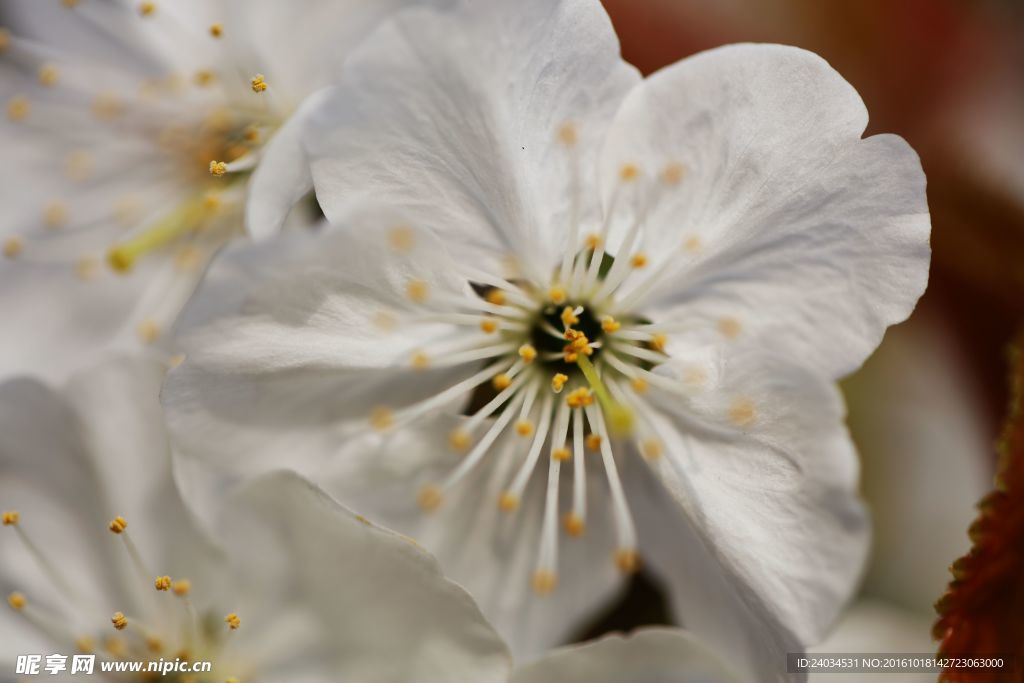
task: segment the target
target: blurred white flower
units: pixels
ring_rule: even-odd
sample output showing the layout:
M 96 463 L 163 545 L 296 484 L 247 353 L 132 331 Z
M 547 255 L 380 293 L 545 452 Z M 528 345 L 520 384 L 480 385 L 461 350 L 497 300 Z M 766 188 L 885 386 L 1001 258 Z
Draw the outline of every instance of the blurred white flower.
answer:
M 0 245 L 0 288 L 5 330 L 0 348 L 0 376 L 28 372 L 58 380 L 107 349 L 138 349 L 163 338 L 218 247 L 242 233 L 242 207 L 249 173 L 260 161 L 262 147 L 301 100 L 326 83 L 343 56 L 386 13 L 408 3 L 401 0 L 315 0 L 303 3 L 301 11 L 286 3 L 248 0 L 133 2 L 5 0 L 0 31 L 0 138 L 4 151 L 0 167 Z
M 171 476 L 171 460 L 155 397 L 163 370 L 149 362 L 118 359 L 73 379 L 63 396 L 35 380 L 15 379 L 0 385 L 0 503 L 4 508 L 0 551 L 0 583 L 11 609 L 0 610 L 0 674 L 6 681 L 20 653 L 95 653 L 101 661 L 211 661 L 214 671 L 190 677 L 197 681 L 403 681 L 427 683 L 481 683 L 506 681 L 511 663 L 505 647 L 464 590 L 441 577 L 435 561 L 408 539 L 378 528 L 341 507 L 295 474 L 271 472 L 228 494 L 225 517 L 214 523 L 216 541 L 208 539 L 182 502 Z M 736 680 L 707 650 L 680 631 L 660 629 L 572 648 L 516 673 L 515 683 L 542 682 L 555 670 L 562 681 L 636 681 L 645 676 L 725 683 Z M 585 676 L 588 668 L 600 665 L 604 679 Z
M 854 90 L 813 53 L 780 46 L 732 46 L 697 55 L 642 81 L 619 57 L 615 36 L 598 2 L 466 2 L 448 14 L 412 10 L 385 23 L 349 60 L 343 80 L 290 122 L 268 152 L 282 163 L 263 166 L 254 182 L 254 232 L 272 234 L 289 203 L 262 202 L 261 186 L 287 183 L 299 197 L 312 181 L 328 217 L 342 227 L 281 258 L 291 264 L 266 285 L 239 284 L 257 291 L 240 313 L 190 337 L 185 365 L 171 375 L 165 393 L 172 426 L 186 448 L 244 474 L 276 461 L 298 467 L 319 456 L 344 471 L 330 490 L 416 538 L 438 555 L 447 572 L 468 587 L 517 652 L 532 652 L 556 642 L 622 584 L 611 563 L 630 573 L 643 555 L 669 587 L 680 620 L 766 681 L 782 675 L 786 654 L 818 639 L 852 589 L 867 545 L 866 523 L 855 494 L 857 465 L 832 379 L 860 366 L 889 325 L 908 316 L 927 281 L 929 221 L 919 160 L 901 139 L 888 135 L 861 140 L 867 113 Z M 415 487 L 426 516 L 408 511 Z M 546 600 L 523 595 L 531 584 Z

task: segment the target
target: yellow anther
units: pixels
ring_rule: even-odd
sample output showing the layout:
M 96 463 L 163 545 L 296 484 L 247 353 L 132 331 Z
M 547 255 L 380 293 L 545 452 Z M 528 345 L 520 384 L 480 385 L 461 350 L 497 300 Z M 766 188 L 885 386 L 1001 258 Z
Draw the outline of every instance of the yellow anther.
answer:
M 585 438 L 584 442 L 585 446 L 588 450 L 595 451 L 599 450 L 602 440 L 600 435 L 596 434 L 590 434 Z
M 434 485 L 426 485 L 420 489 L 418 496 L 418 503 L 422 510 L 429 512 L 437 510 L 443 504 L 443 495 L 440 489 Z
M 5 240 L 3 246 L 3 255 L 9 259 L 13 259 L 20 255 L 24 248 L 24 243 L 22 239 L 16 236 L 12 236 Z
M 51 87 L 56 85 L 59 79 L 59 70 L 54 64 L 44 64 L 38 69 L 37 77 L 40 84 L 47 87 Z
M 260 129 L 254 125 L 250 125 L 245 128 L 243 132 L 243 138 L 249 143 L 257 143 L 260 141 L 261 137 Z
M 518 348 L 518 354 L 523 361 L 528 364 L 533 362 L 538 355 L 536 350 L 531 344 L 524 344 Z
M 495 389 L 500 391 L 505 389 L 511 385 L 512 379 L 507 373 L 501 373 L 492 378 L 492 385 Z
M 168 576 L 160 576 L 155 579 L 154 584 L 157 591 L 167 591 L 170 589 L 172 582 L 171 578 Z
M 691 253 L 695 253 L 699 251 L 702 246 L 702 242 L 700 238 L 696 236 L 691 236 L 685 240 L 683 245 L 685 250 Z
M 11 41 L 11 36 L 10 32 L 6 28 L 0 27 L 0 53 L 2 53 L 8 49 L 10 45 Z
M 90 637 L 84 636 L 75 640 L 75 645 L 78 652 L 85 654 L 93 653 L 95 648 L 95 641 Z
M 503 290 L 496 288 L 490 288 L 485 295 L 485 300 L 489 303 L 499 306 L 506 304 L 506 296 Z
M 20 519 L 20 512 L 12 510 L 10 511 L 4 511 L 0 517 L 4 526 L 13 526 L 18 524 Z
M 140 341 L 145 344 L 151 344 L 155 342 L 160 338 L 162 331 L 160 325 L 155 321 L 151 319 L 146 319 L 137 324 L 136 331 L 137 335 Z
M 561 393 L 569 379 L 569 377 L 562 373 L 557 373 L 552 377 L 551 384 L 552 390 L 556 393 Z
M 14 610 L 21 610 L 27 605 L 27 601 L 24 595 L 19 592 L 11 592 L 7 598 L 8 603 Z
M 256 93 L 261 93 L 267 90 L 268 85 L 263 74 L 257 74 L 251 78 L 250 82 L 252 90 Z
M 649 343 L 652 349 L 659 352 L 664 352 L 669 338 L 664 334 L 659 333 L 652 337 Z
M 121 612 L 115 612 L 111 618 L 111 622 L 116 630 L 124 630 L 128 625 L 128 620 L 125 615 Z
M 388 232 L 387 238 L 390 247 L 394 250 L 400 252 L 409 252 L 415 247 L 416 239 L 415 231 L 410 226 L 394 226 Z
M 555 285 L 549 289 L 548 294 L 549 299 L 554 303 L 559 305 L 564 303 L 567 298 L 567 292 L 563 287 Z
M 565 461 L 571 459 L 571 452 L 568 448 L 564 447 L 559 447 L 561 448 L 556 448 L 551 451 L 551 455 L 552 459 L 559 461 Z
M 373 318 L 373 324 L 376 329 L 382 332 L 389 332 L 393 330 L 397 327 L 398 321 L 394 315 L 387 311 L 378 311 Z
M 8 119 L 14 122 L 18 122 L 24 120 L 31 113 L 31 105 L 28 99 L 23 96 L 20 95 L 12 97 L 8 102 L 7 107 L 7 115 Z
M 409 300 L 415 303 L 424 303 L 427 299 L 429 295 L 429 286 L 427 282 L 423 280 L 415 279 L 409 281 L 406 286 L 406 294 Z
M 660 176 L 661 181 L 668 185 L 674 185 L 679 183 L 683 178 L 685 174 L 685 168 L 680 162 L 669 162 L 662 170 Z
M 116 637 L 110 637 L 104 640 L 104 648 L 106 652 L 115 657 L 119 657 L 123 656 L 126 650 L 126 646 L 123 639 Z
M 612 333 L 617 331 L 621 328 L 621 324 L 618 322 L 611 316 L 606 315 L 601 318 L 601 326 L 603 331 L 607 333 Z
M 630 262 L 632 267 L 636 269 L 641 269 L 645 267 L 648 263 L 648 259 L 646 255 L 642 253 L 635 253 L 631 258 Z
M 68 219 L 68 211 L 65 205 L 59 201 L 52 201 L 44 208 L 44 221 L 47 227 L 56 228 L 60 227 L 66 224 Z
M 640 449 L 643 456 L 648 460 L 656 460 L 663 454 L 663 448 L 661 443 L 654 439 L 646 439 L 640 443 Z
M 584 243 L 587 248 L 592 251 L 596 250 L 602 245 L 603 241 L 601 236 L 596 234 L 590 234 L 585 237 Z
M 516 433 L 523 437 L 530 436 L 533 432 L 534 428 L 532 422 L 525 420 L 518 420 L 515 425 Z
M 488 317 L 486 317 L 481 320 L 480 324 L 480 328 L 484 333 L 489 334 L 496 332 L 499 326 L 496 319 Z
M 143 2 L 139 4 L 138 9 L 141 16 L 146 17 L 150 16 L 155 13 L 156 7 L 155 3 L 151 2 Z
M 189 650 L 185 649 L 182 649 L 175 653 L 175 657 L 183 661 L 191 661 L 192 656 Z
M 223 27 L 221 23 L 213 23 L 209 28 L 209 32 L 212 37 L 216 38 L 220 38 L 223 34 Z
M 158 653 L 162 651 L 164 647 L 164 642 L 159 637 L 150 635 L 145 638 L 146 648 L 153 653 Z
M 230 613 L 223 618 L 225 622 L 231 630 L 237 630 L 240 626 L 240 619 L 236 613 Z
M 580 387 L 570 392 L 566 398 L 566 404 L 572 408 L 578 408 L 592 405 L 594 400 L 592 392 L 587 387 Z
M 579 319 L 575 313 L 574 308 L 567 306 L 563 308 L 560 316 L 563 326 L 567 328 L 579 322 Z
M 180 579 L 173 582 L 171 588 L 175 595 L 182 597 L 189 595 L 191 591 L 191 582 L 187 579 Z
M 565 530 L 570 536 L 577 537 L 582 536 L 585 531 L 585 522 L 577 513 L 568 513 L 564 518 L 563 522 Z
M 730 317 L 723 317 L 718 322 L 718 331 L 727 338 L 732 339 L 738 337 L 742 330 L 742 325 L 736 318 Z
M 377 406 L 372 409 L 370 415 L 370 424 L 375 430 L 383 432 L 392 427 L 394 423 L 394 415 L 392 410 L 385 406 Z
M 215 81 L 216 75 L 212 70 L 206 69 L 201 69 L 196 72 L 193 77 L 193 80 L 196 85 L 200 87 L 207 87 Z
M 498 502 L 499 509 L 505 512 L 512 512 L 517 510 L 521 501 L 518 496 L 511 492 L 506 491 L 501 493 Z
M 637 572 L 640 567 L 640 559 L 635 549 L 621 548 L 615 551 L 614 560 L 616 566 L 622 573 L 631 574 Z
M 547 595 L 554 591 L 557 586 L 557 576 L 554 572 L 547 570 L 538 570 L 533 573 L 531 584 L 535 593 L 539 595 Z
M 227 172 L 227 164 L 222 161 L 211 160 L 209 163 L 209 173 L 214 176 L 219 177 L 224 176 Z
M 430 360 L 428 355 L 421 351 L 416 351 L 411 358 L 411 365 L 414 369 L 421 370 L 428 368 L 430 364 Z
M 753 402 L 748 398 L 742 397 L 735 400 L 731 405 L 728 412 L 728 417 L 731 422 L 737 426 L 742 427 L 746 427 L 752 424 L 757 417 L 756 408 Z
M 203 197 L 203 208 L 211 212 L 220 208 L 222 204 L 222 200 L 220 194 L 217 192 L 206 192 Z
M 572 147 L 578 142 L 578 135 L 576 126 L 571 123 L 566 123 L 559 128 L 558 135 L 558 141 L 567 147 Z
M 472 441 L 470 433 L 462 429 L 456 429 L 449 434 L 449 444 L 452 450 L 459 452 L 464 451 L 469 448 Z
M 620 177 L 624 182 L 631 182 L 635 180 L 639 177 L 640 171 L 636 165 L 632 163 L 626 163 L 621 166 L 619 171 Z
M 128 524 L 124 517 L 118 516 L 109 522 L 108 529 L 115 534 L 122 534 L 126 529 Z
M 636 393 L 641 394 L 646 393 L 649 389 L 649 383 L 645 379 L 638 377 L 631 379 L 631 385 L 633 389 Z
M 115 272 L 122 273 L 126 273 L 131 271 L 134 265 L 135 259 L 134 253 L 126 247 L 122 246 L 111 248 L 107 255 L 107 260 L 108 264 Z

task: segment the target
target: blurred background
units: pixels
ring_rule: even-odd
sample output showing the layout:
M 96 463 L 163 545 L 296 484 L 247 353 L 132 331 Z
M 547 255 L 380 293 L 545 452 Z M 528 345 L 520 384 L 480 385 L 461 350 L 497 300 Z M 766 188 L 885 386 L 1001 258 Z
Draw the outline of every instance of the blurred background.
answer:
M 966 531 L 975 516 L 974 503 L 991 488 L 996 454 L 994 446 L 1008 402 L 1008 348 L 1024 312 L 1024 1 L 1015 0 L 604 0 L 621 39 L 624 56 L 646 74 L 701 50 L 743 41 L 784 43 L 810 49 L 827 59 L 863 96 L 871 118 L 867 134 L 894 133 L 906 138 L 920 154 L 927 177 L 933 228 L 933 261 L 929 288 L 911 321 L 891 330 L 881 348 L 863 369 L 845 382 L 851 428 L 863 458 L 863 490 L 874 516 L 875 536 L 872 560 L 859 596 L 831 638 L 817 650 L 829 652 L 934 652 L 930 634 L 934 603 L 949 582 L 948 565 L 970 547 Z M 593 628 L 600 630 L 627 622 L 659 618 L 655 587 L 641 581 L 624 602 Z M 892 679 L 909 683 L 914 677 L 901 675 Z

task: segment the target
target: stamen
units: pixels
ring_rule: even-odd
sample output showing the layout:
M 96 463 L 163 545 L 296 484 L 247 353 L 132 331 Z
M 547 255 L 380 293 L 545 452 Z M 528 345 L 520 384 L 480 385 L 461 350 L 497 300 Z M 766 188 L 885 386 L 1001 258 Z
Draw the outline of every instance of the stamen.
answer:
M 642 253 L 635 253 L 631 258 L 630 263 L 633 268 L 637 269 L 641 269 L 645 267 L 648 263 L 648 259 L 646 255 Z
M 585 529 L 586 507 L 586 485 L 585 460 L 583 452 L 584 442 L 583 411 L 578 409 L 573 411 L 572 418 L 574 461 L 573 494 L 573 502 L 572 511 L 566 518 L 564 523 L 567 532 L 572 536 L 577 537 L 582 535 Z
M 557 305 L 563 304 L 567 299 L 567 293 L 564 287 L 558 286 L 552 286 L 548 292 L 548 296 L 551 301 Z
M 622 571 L 633 570 L 637 567 L 635 550 L 636 544 L 636 536 L 635 527 L 616 467 L 602 412 L 592 407 L 586 407 L 585 411 L 592 429 L 601 436 L 601 453 L 612 501 L 613 513 L 619 544 L 619 549 L 616 554 L 616 563 Z
M 418 503 L 422 510 L 426 512 L 431 512 L 439 508 L 443 502 L 443 495 L 440 489 L 434 485 L 427 485 L 422 487 L 418 495 Z
M 122 612 L 118 611 L 112 616 L 111 621 L 115 629 L 119 630 L 124 630 L 128 625 L 128 620 Z
M 501 289 L 491 288 L 484 297 L 487 302 L 496 306 L 503 306 L 506 302 L 506 295 Z
M 625 182 L 631 182 L 639 178 L 640 172 L 639 167 L 632 163 L 625 163 L 620 168 L 620 178 Z
M 518 496 L 508 491 L 503 491 L 499 497 L 498 505 L 500 510 L 509 513 L 516 511 L 519 507 L 520 501 Z
M 256 93 L 262 93 L 266 91 L 268 87 L 264 75 L 258 73 L 250 79 L 251 89 Z
M 616 332 L 621 328 L 621 324 L 615 320 L 612 316 L 606 315 L 601 318 L 601 326 L 603 331 L 607 333 L 612 333 Z
M 441 485 L 441 489 L 448 489 L 456 483 L 472 469 L 483 457 L 493 443 L 509 424 L 515 412 L 515 406 L 510 404 L 498 417 L 474 448 L 445 479 Z M 501 393 L 471 418 L 467 423 L 482 420 L 482 415 L 488 415 L 510 397 L 515 401 L 523 401 L 522 395 L 514 396 L 523 378 L 519 378 L 513 385 Z
M 676 185 L 682 180 L 685 174 L 685 167 L 680 162 L 669 162 L 663 169 L 660 175 L 661 181 L 667 185 Z
M 108 252 L 107 259 L 112 269 L 120 273 L 130 272 L 139 257 L 170 243 L 188 233 L 199 229 L 202 224 L 201 220 L 205 215 L 205 197 L 200 196 L 184 203 L 150 228 L 132 239 L 115 246 Z M 213 166 L 211 161 L 211 172 L 213 172 Z
M 146 17 L 152 16 L 155 13 L 156 7 L 155 3 L 151 2 L 143 2 L 139 4 L 138 10 L 141 16 Z
M 18 511 L 12 511 L 4 511 L 0 517 L 3 526 L 8 526 L 17 525 L 20 519 L 20 515 Z
M 511 383 L 512 379 L 508 373 L 500 373 L 493 378 L 492 385 L 496 390 L 502 390 L 508 387 Z
M 718 323 L 718 331 L 724 336 L 729 339 L 734 339 L 739 336 L 742 330 L 742 325 L 738 320 L 732 317 L 722 317 Z
M 460 428 L 453 431 L 449 436 L 449 444 L 452 449 L 457 452 L 460 452 L 468 449 L 472 442 L 471 434 L 465 430 Z
M 56 85 L 59 79 L 59 70 L 54 64 L 43 64 L 38 71 L 38 80 L 40 84 L 46 87 L 52 87 Z
M 3 246 L 3 253 L 5 257 L 12 260 L 18 257 L 22 252 L 24 248 L 24 243 L 22 239 L 16 236 L 12 236 L 5 240 Z
M 546 595 L 551 593 L 557 586 L 557 576 L 554 572 L 546 570 L 539 570 L 533 573 L 531 584 L 534 592 L 540 595 Z
M 498 330 L 499 325 L 497 320 L 491 317 L 486 317 L 480 321 L 480 329 L 487 334 L 492 334 Z
M 10 607 L 17 611 L 23 610 L 27 603 L 25 596 L 19 592 L 11 592 L 8 596 L 7 600 Z
M 376 430 L 381 432 L 386 431 L 394 425 L 394 414 L 392 410 L 385 406 L 377 406 L 371 410 L 370 419 L 371 426 Z
M 240 626 L 241 621 L 236 613 L 229 613 L 224 619 L 230 630 L 237 630 Z
M 222 161 L 211 160 L 209 164 L 209 171 L 211 175 L 218 177 L 224 176 L 227 172 L 227 163 Z
M 1 54 L 8 49 L 11 43 L 11 36 L 10 32 L 6 28 L 0 27 L 0 54 Z
M 556 373 L 551 380 L 551 388 L 556 394 L 562 392 L 569 379 L 567 375 L 560 373 Z
M 7 116 L 10 121 L 15 122 L 19 122 L 27 118 L 31 111 L 31 105 L 28 99 L 20 94 L 10 99 L 7 106 Z
M 406 294 L 408 299 L 414 303 L 422 304 L 428 299 L 429 293 L 429 286 L 427 282 L 417 279 L 409 281 L 406 285 Z
M 757 415 L 756 407 L 751 399 L 744 397 L 740 397 L 733 401 L 728 411 L 728 419 L 735 425 L 739 427 L 747 427 L 755 422 Z
M 518 349 L 518 353 L 523 362 L 528 364 L 533 362 L 537 356 L 537 351 L 531 344 L 524 344 Z
M 155 579 L 154 584 L 157 591 L 169 591 L 172 582 L 170 576 L 160 576 Z
M 578 142 L 578 136 L 576 126 L 571 123 L 566 123 L 559 128 L 558 135 L 559 142 L 567 147 L 572 147 Z
M 601 436 L 595 433 L 588 434 L 584 441 L 586 449 L 597 452 L 600 449 L 602 440 Z
M 209 31 L 210 35 L 215 38 L 220 38 L 223 34 L 223 27 L 221 23 L 215 23 L 210 26 Z
M 541 416 L 537 431 L 528 451 L 527 456 L 508 489 L 512 493 L 518 497 L 522 496 L 531 474 L 535 468 L 543 445 L 547 438 L 551 423 L 553 398 L 551 394 L 545 393 L 541 410 Z

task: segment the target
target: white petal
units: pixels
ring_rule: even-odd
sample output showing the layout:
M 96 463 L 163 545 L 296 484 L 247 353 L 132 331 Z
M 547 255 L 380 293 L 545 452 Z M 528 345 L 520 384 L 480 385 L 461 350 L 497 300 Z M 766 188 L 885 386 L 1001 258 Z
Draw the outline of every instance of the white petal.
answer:
M 718 658 L 686 632 L 679 629 L 643 629 L 627 636 L 613 635 L 588 643 L 559 650 L 538 661 L 520 668 L 512 677 L 511 683 L 663 683 L 723 683 L 740 680 Z
M 886 327 L 907 318 L 925 287 L 928 275 L 930 222 L 925 195 L 925 180 L 917 156 L 903 140 L 889 134 L 860 139 L 868 118 L 858 94 L 822 59 L 801 49 L 770 45 L 738 45 L 701 53 L 654 74 L 631 94 L 617 116 L 602 157 L 606 198 L 622 162 L 636 162 L 652 177 L 671 163 L 683 164 L 682 180 L 661 188 L 649 208 L 647 245 L 654 258 L 673 262 L 649 296 L 650 314 L 684 319 L 702 328 L 704 337 L 722 340 L 720 329 L 754 346 L 781 352 L 835 378 L 855 370 L 880 341 Z
M 290 588 L 291 603 L 305 608 L 318 617 L 321 629 L 319 634 L 332 661 L 335 680 L 424 683 L 481 683 L 506 681 L 509 665 L 508 651 L 465 591 L 443 577 L 434 559 L 407 539 L 380 529 L 346 510 L 297 475 L 280 472 L 257 479 L 236 497 L 230 508 L 224 536 L 238 565 L 239 590 L 251 596 L 272 596 Z
M 623 475 L 637 504 L 641 551 L 670 586 L 674 607 L 682 623 L 718 651 L 735 653 L 760 680 L 783 680 L 785 655 L 820 640 L 855 587 L 866 557 L 868 534 L 866 514 L 856 495 L 857 462 L 853 446 L 842 424 L 843 405 L 836 389 L 809 372 L 772 357 L 743 356 L 727 360 L 720 384 L 685 402 L 665 396 L 658 406 L 675 413 L 665 428 L 666 446 L 672 454 L 653 463 L 658 484 L 641 467 Z
M 281 267 L 262 274 L 242 312 L 201 327 L 180 341 L 187 361 L 169 374 L 163 395 L 169 425 L 183 451 L 206 454 L 247 468 L 278 463 L 291 456 L 316 459 L 337 452 L 343 432 L 355 420 L 365 424 L 377 405 L 395 409 L 434 394 L 449 384 L 478 370 L 476 366 L 441 367 L 413 370 L 410 359 L 433 339 L 451 332 L 450 325 L 409 323 L 403 329 L 401 319 L 430 312 L 434 299 L 468 295 L 436 240 L 425 231 L 413 231 L 412 242 L 397 251 L 388 244 L 390 228 L 409 229 L 396 214 L 372 212 L 355 218 L 346 229 L 331 230 L 308 239 L 287 242 Z M 408 300 L 407 289 L 414 280 L 424 284 L 428 300 L 419 305 Z M 399 324 L 394 328 L 381 325 L 382 317 Z
M 638 79 L 635 70 L 620 60 L 616 37 L 601 4 L 576 0 L 530 0 L 514 3 L 491 1 L 459 3 L 453 12 L 408 11 L 387 22 L 351 57 L 343 79 L 321 111 L 312 117 L 306 140 L 318 196 L 328 217 L 333 219 L 348 199 L 384 199 L 404 208 L 458 246 L 479 247 L 490 257 L 518 256 L 527 266 L 547 268 L 565 240 L 570 199 L 570 156 L 558 143 L 558 132 L 565 123 L 577 124 L 580 171 L 592 172 L 596 148 L 621 97 Z M 584 192 L 582 201 L 593 204 L 594 197 Z
M 249 183 L 246 210 L 246 224 L 249 234 L 255 239 L 264 239 L 281 230 L 293 206 L 314 187 L 307 156 L 301 144 L 302 135 L 309 112 L 320 106 L 328 92 L 320 91 L 310 96 L 279 130 L 273 136 L 263 149 L 260 162 Z
M 548 470 L 546 463 L 536 468 L 514 514 L 499 510 L 498 502 L 525 457 L 529 441 L 512 434 L 490 448 L 483 462 L 445 495 L 441 508 L 427 514 L 416 505 L 416 493 L 424 483 L 435 483 L 459 464 L 464 455 L 450 451 L 447 436 L 460 424 L 456 417 L 440 416 L 426 424 L 375 439 L 349 442 L 331 470 L 320 473 L 326 489 L 347 505 L 371 519 L 410 536 L 436 556 L 446 574 L 466 588 L 518 658 L 537 656 L 551 647 L 563 643 L 610 601 L 624 583 L 612 561 L 615 547 L 610 510 L 600 499 L 606 495 L 600 470 L 591 466 L 587 482 L 591 498 L 585 536 L 571 539 L 559 527 L 558 586 L 549 594 L 541 596 L 532 591 L 532 577 L 537 565 Z M 560 506 L 562 515 L 571 509 L 572 467 L 563 467 Z

